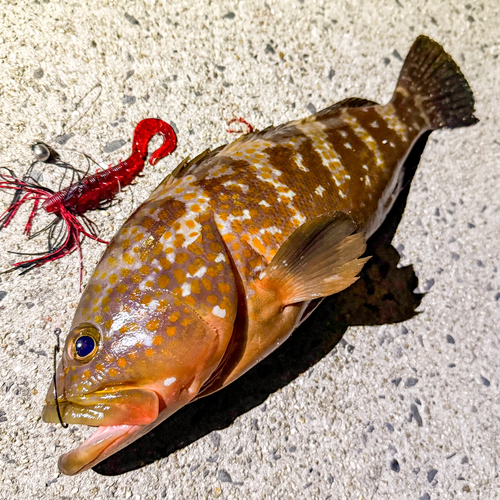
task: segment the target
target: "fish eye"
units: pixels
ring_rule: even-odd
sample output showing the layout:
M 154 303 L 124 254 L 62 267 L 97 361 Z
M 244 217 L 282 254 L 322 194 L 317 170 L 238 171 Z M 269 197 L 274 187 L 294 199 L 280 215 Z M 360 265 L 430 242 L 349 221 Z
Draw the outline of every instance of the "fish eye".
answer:
M 75 344 L 75 350 L 77 357 L 81 358 L 85 358 L 91 354 L 94 350 L 96 346 L 96 342 L 93 338 L 89 336 L 84 335 L 79 337 Z
M 88 324 L 83 324 L 73 330 L 68 337 L 68 346 L 67 351 L 69 356 L 73 359 L 82 362 L 88 362 L 93 358 L 99 349 L 100 341 L 100 334 L 98 329 L 94 325 Z

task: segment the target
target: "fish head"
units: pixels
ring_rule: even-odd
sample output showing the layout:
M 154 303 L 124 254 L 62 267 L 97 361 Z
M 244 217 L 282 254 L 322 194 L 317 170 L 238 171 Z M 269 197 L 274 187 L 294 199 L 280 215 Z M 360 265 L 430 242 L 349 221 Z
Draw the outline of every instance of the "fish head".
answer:
M 200 387 L 215 368 L 219 360 L 215 356 L 219 342 L 217 332 L 191 307 L 167 291 L 155 294 L 140 290 L 136 293 L 122 294 L 119 285 L 104 289 L 94 279 L 104 271 L 99 266 L 84 293 L 63 349 L 62 356 L 47 396 L 43 414 L 43 421 L 54 423 L 83 424 L 100 427 L 96 433 L 78 448 L 62 456 L 59 461 L 59 469 L 66 474 L 72 475 L 91 467 L 136 439 L 195 397 Z

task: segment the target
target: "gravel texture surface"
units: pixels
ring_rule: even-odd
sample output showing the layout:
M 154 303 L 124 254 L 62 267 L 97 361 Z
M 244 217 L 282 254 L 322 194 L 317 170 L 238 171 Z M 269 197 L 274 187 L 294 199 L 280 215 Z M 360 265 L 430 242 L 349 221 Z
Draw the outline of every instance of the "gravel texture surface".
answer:
M 47 499 L 194 499 L 211 498 L 264 499 L 499 499 L 500 403 L 499 396 L 500 254 L 499 12 L 496 0 L 474 2 L 386 0 L 382 2 L 299 0 L 228 2 L 188 1 L 84 2 L 45 0 L 18 2 L 3 0 L 0 19 L 0 164 L 22 175 L 33 160 L 30 145 L 40 140 L 54 146 L 64 159 L 81 166 L 83 151 L 104 167 L 128 156 L 134 125 L 144 117 L 162 117 L 177 129 L 179 144 L 175 153 L 152 168 L 108 210 L 91 214 L 103 238 L 110 238 L 137 205 L 184 157 L 235 139 L 226 132 L 226 120 L 241 116 L 259 129 L 303 116 L 347 97 L 358 96 L 384 102 L 390 99 L 404 56 L 417 35 L 424 33 L 444 45 L 460 66 L 475 93 L 480 123 L 472 128 L 432 133 L 422 156 L 400 225 L 396 214 L 371 246 L 375 257 L 356 288 L 330 300 L 274 355 L 225 391 L 186 408 L 140 442 L 89 472 L 69 478 L 57 473 L 57 457 L 90 435 L 90 429 L 72 426 L 67 430 L 41 422 L 41 410 L 52 373 L 53 328 L 67 331 L 79 299 L 77 254 L 23 276 L 13 273 L 0 276 L 0 498 Z M 28 252 L 44 249 L 44 236 L 28 242 L 22 233 L 28 212 L 27 206 L 0 235 L 0 269 L 6 269 L 20 258 L 6 251 Z M 87 240 L 83 248 L 87 280 L 104 246 Z M 57 168 L 37 167 L 44 185 L 57 185 Z M 11 197 L 0 192 L 0 207 L 6 207 Z

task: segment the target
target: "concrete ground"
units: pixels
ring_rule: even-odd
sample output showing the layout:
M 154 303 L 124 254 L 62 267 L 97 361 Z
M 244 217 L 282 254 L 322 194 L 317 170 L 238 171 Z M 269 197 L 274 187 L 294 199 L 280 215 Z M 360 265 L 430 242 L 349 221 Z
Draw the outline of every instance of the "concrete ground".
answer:
M 241 116 L 259 129 L 300 117 L 351 95 L 384 102 L 389 99 L 404 57 L 416 36 L 423 32 L 444 45 L 460 66 L 475 93 L 480 123 L 472 128 L 432 133 L 422 156 L 399 228 L 397 213 L 371 246 L 375 258 L 356 288 L 328 301 L 278 352 L 224 392 L 188 407 L 146 438 L 93 470 L 75 477 L 64 477 L 57 471 L 57 456 L 80 443 L 90 430 L 73 426 L 68 430 L 41 422 L 43 402 L 52 374 L 53 329 L 67 331 L 79 298 L 78 257 L 74 254 L 21 277 L 14 272 L 0 277 L 0 498 L 45 499 L 174 499 L 229 498 L 248 499 L 499 499 L 500 410 L 499 389 L 500 261 L 499 9 L 496 0 L 462 2 L 393 0 L 364 2 L 344 0 L 218 1 L 71 2 L 52 0 L 21 2 L 3 0 L 0 21 L 0 164 L 22 175 L 33 160 L 29 145 L 41 140 L 55 147 L 65 160 L 82 166 L 82 151 L 104 166 L 128 156 L 134 125 L 144 117 L 161 117 L 177 128 L 179 144 L 175 153 L 152 168 L 107 211 L 90 214 L 104 238 L 109 238 L 163 177 L 185 157 L 234 139 L 226 130 L 226 120 Z M 45 237 L 28 242 L 22 232 L 28 213 L 27 206 L 0 236 L 0 270 L 20 259 L 7 251 L 27 252 L 44 249 Z M 101 243 L 84 242 L 85 281 L 104 250 Z M 57 185 L 57 168 L 36 167 L 45 185 Z M 6 208 L 11 196 L 0 193 L 0 207 Z

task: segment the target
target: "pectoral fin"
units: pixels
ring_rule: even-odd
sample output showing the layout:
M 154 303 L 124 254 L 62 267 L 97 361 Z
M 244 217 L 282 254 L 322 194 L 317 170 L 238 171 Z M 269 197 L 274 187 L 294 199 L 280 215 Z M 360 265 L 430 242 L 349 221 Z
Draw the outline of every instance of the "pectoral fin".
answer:
M 367 250 L 364 233 L 354 233 L 357 227 L 349 216 L 341 212 L 320 216 L 302 225 L 286 240 L 269 265 L 260 275 L 261 287 L 268 286 L 278 292 L 283 306 L 327 296 L 341 291 L 348 287 L 358 279 L 357 275 L 369 258 L 358 258 Z

